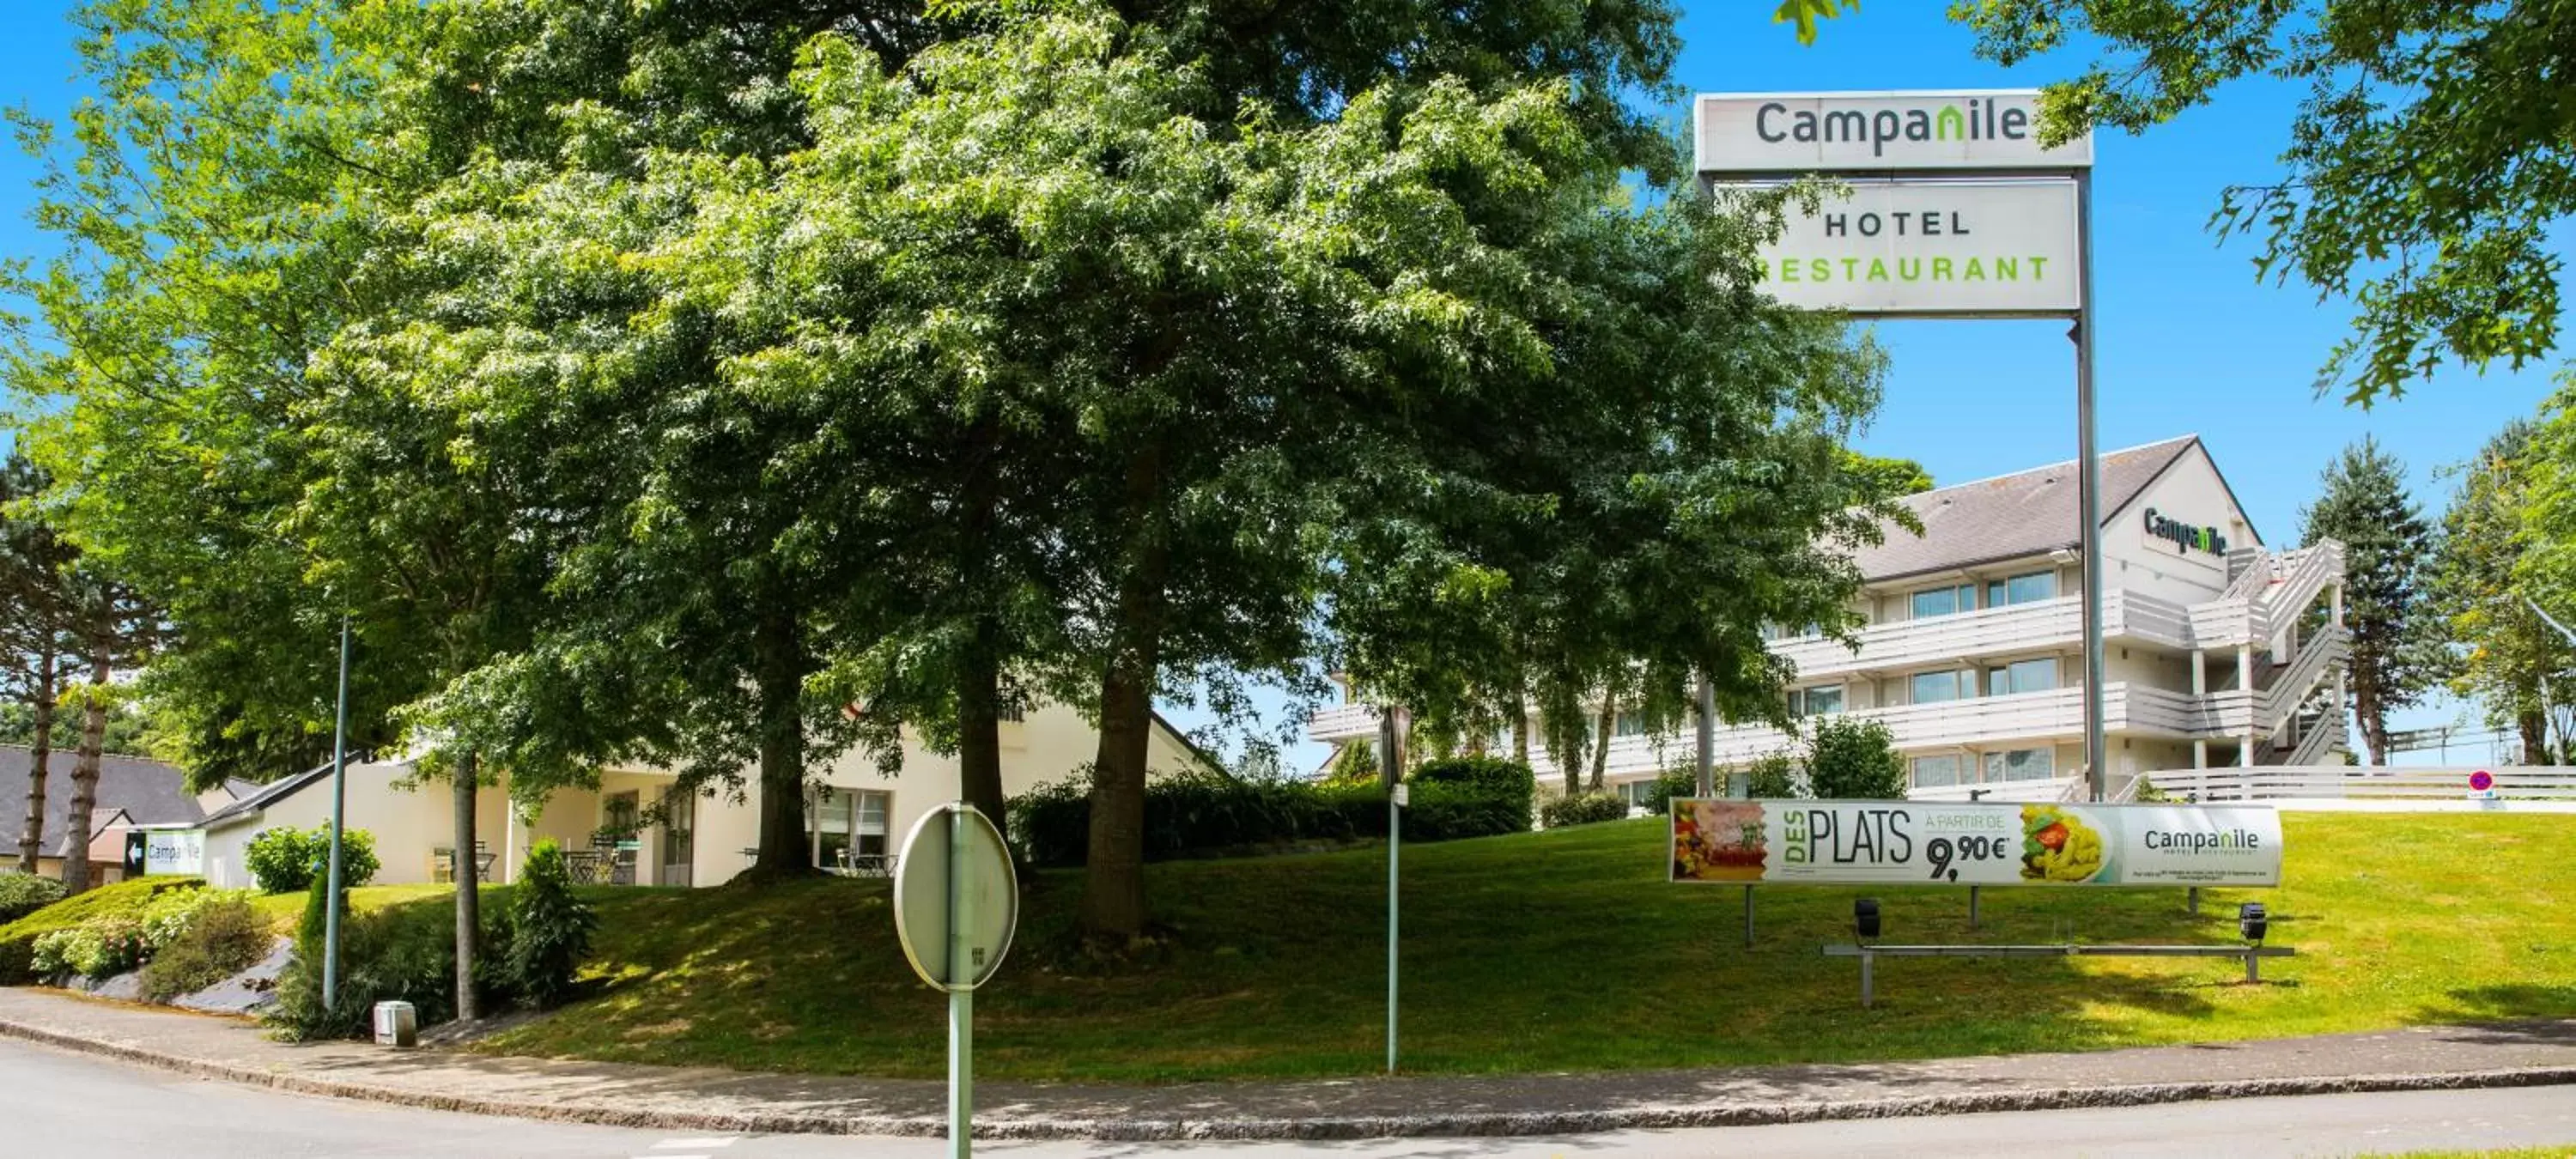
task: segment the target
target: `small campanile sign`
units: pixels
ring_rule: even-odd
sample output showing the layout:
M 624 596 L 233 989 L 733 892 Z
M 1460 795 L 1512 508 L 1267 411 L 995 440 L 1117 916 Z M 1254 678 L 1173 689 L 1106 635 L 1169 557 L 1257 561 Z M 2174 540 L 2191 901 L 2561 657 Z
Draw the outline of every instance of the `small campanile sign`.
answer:
M 1791 175 L 1818 172 L 2066 170 L 2092 165 L 2090 133 L 2051 149 L 2042 147 L 2037 137 L 2037 92 L 2030 90 L 1952 91 L 1702 95 L 1695 107 L 1696 170 L 1703 173 Z

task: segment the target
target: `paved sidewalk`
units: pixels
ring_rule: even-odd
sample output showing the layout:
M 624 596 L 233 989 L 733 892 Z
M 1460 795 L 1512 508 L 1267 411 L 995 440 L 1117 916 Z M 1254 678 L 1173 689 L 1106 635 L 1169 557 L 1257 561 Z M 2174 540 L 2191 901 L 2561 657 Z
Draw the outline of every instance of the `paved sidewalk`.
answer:
M 1488 1078 L 1444 1077 L 1126 1087 L 979 1082 L 977 1135 L 998 1138 L 1203 1139 L 1545 1134 L 2153 1103 L 2272 1095 L 2576 1083 L 2576 1019 L 2184 1047 L 1877 1064 L 1794 1066 Z M 944 1084 L 468 1055 L 440 1050 L 397 1051 L 356 1043 L 289 1045 L 268 1041 L 249 1022 L 96 1001 L 53 991 L 0 988 L 0 1034 L 210 1077 L 295 1091 L 450 1110 L 679 1130 L 937 1135 L 944 1119 Z

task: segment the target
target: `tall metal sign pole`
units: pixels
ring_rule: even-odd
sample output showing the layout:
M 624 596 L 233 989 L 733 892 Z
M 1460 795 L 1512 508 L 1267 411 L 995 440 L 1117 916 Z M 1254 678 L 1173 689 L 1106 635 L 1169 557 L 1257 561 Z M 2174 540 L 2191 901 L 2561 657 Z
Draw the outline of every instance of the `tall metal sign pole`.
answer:
M 2093 799 L 2106 795 L 2107 753 L 2103 729 L 2099 469 L 2094 423 L 2090 133 L 2049 149 L 2038 141 L 2037 90 L 1964 90 L 1702 95 L 1694 106 L 1695 166 L 1705 187 L 1762 189 L 1811 175 L 1841 179 L 1848 187 L 1810 212 L 1788 207 L 1782 234 L 1760 252 L 1764 291 L 1795 307 L 1887 318 L 2056 318 L 2070 320 L 2077 354 L 2078 516 L 2083 572 L 2086 769 Z
M 351 638 L 350 618 L 344 614 L 340 643 L 333 763 L 331 820 L 326 889 L 326 943 L 324 959 L 323 997 L 326 1010 L 336 1003 L 340 942 L 346 754 Z
M 1405 736 L 1399 708 L 1389 705 L 1380 710 L 1381 774 L 1388 793 L 1389 840 L 1388 845 L 1386 1070 L 1391 1075 L 1397 1070 L 1399 990 L 1398 975 L 1400 815 L 1408 793 L 1402 779 L 1402 744 Z

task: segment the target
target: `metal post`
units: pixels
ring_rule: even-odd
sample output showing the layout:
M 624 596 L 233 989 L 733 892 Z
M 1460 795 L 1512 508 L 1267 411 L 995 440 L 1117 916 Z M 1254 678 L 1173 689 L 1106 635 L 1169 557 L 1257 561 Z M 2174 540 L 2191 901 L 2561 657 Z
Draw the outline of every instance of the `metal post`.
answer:
M 1715 796 L 1713 773 L 1714 713 L 1713 683 L 1704 669 L 1698 675 L 1696 737 L 1697 749 L 1696 766 L 1698 795 L 1705 798 Z
M 1398 1053 L 1398 969 L 1399 891 L 1400 807 L 1392 791 L 1388 800 L 1389 820 L 1387 913 L 1388 917 L 1387 962 L 1386 1069 L 1390 1075 L 1396 1072 Z
M 950 1024 L 948 1133 L 951 1159 L 968 1159 L 971 1155 L 972 1083 L 972 991 L 965 988 L 975 980 L 971 955 L 968 839 L 965 806 L 961 801 L 949 814 L 948 930 L 949 936 L 947 976 L 951 986 L 949 1010 Z
M 333 767 L 332 807 L 326 889 L 326 941 L 324 957 L 323 1000 L 327 1010 L 336 1006 L 340 938 L 347 723 L 351 638 L 350 618 L 344 613 L 340 643 Z
M 1972 885 L 1969 890 L 1968 901 L 1968 915 L 1969 925 L 1972 931 L 1979 928 L 1980 914 L 1980 887 Z
M 1864 946 L 1860 954 L 1861 986 L 1862 1003 L 1865 1009 L 1872 1007 L 1874 1000 L 1874 953 Z
M 2259 967 L 2260 955 L 2250 950 L 2244 956 L 2246 975 L 2246 981 L 2250 984 L 2259 984 L 2261 980 L 2259 976 Z
M 2107 795 L 2107 747 L 2104 739 L 2101 528 L 2099 463 L 2095 432 L 2094 381 L 2094 334 L 2097 318 L 2091 238 L 2090 169 L 2078 169 L 2075 175 L 2079 242 L 2080 306 L 2072 334 L 2077 348 L 2077 409 L 2078 413 L 2080 537 L 2083 560 L 2083 611 L 2085 667 L 2084 710 L 2087 767 L 2092 801 L 2103 801 Z
M 2198 915 L 2200 911 L 2200 887 L 2191 887 L 2188 891 L 2187 903 L 2189 912 L 2194 915 Z
M 1755 933 L 1755 917 L 1754 886 L 1747 884 L 1743 889 L 1744 931 L 1744 946 L 1748 949 L 1753 948 Z

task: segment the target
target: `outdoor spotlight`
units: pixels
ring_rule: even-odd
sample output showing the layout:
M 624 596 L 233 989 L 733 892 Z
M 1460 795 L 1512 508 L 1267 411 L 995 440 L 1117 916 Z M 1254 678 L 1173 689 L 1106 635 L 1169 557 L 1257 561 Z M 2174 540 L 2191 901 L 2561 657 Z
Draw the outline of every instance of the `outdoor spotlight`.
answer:
M 1877 939 L 1881 934 L 1881 920 L 1879 904 L 1876 899 L 1862 898 L 1855 901 L 1854 912 L 1856 935 L 1862 941 Z
M 2249 902 L 2241 904 L 2238 917 L 2241 935 L 2248 943 L 2259 945 L 2264 941 L 2268 927 L 2268 919 L 2264 904 L 2257 902 Z

